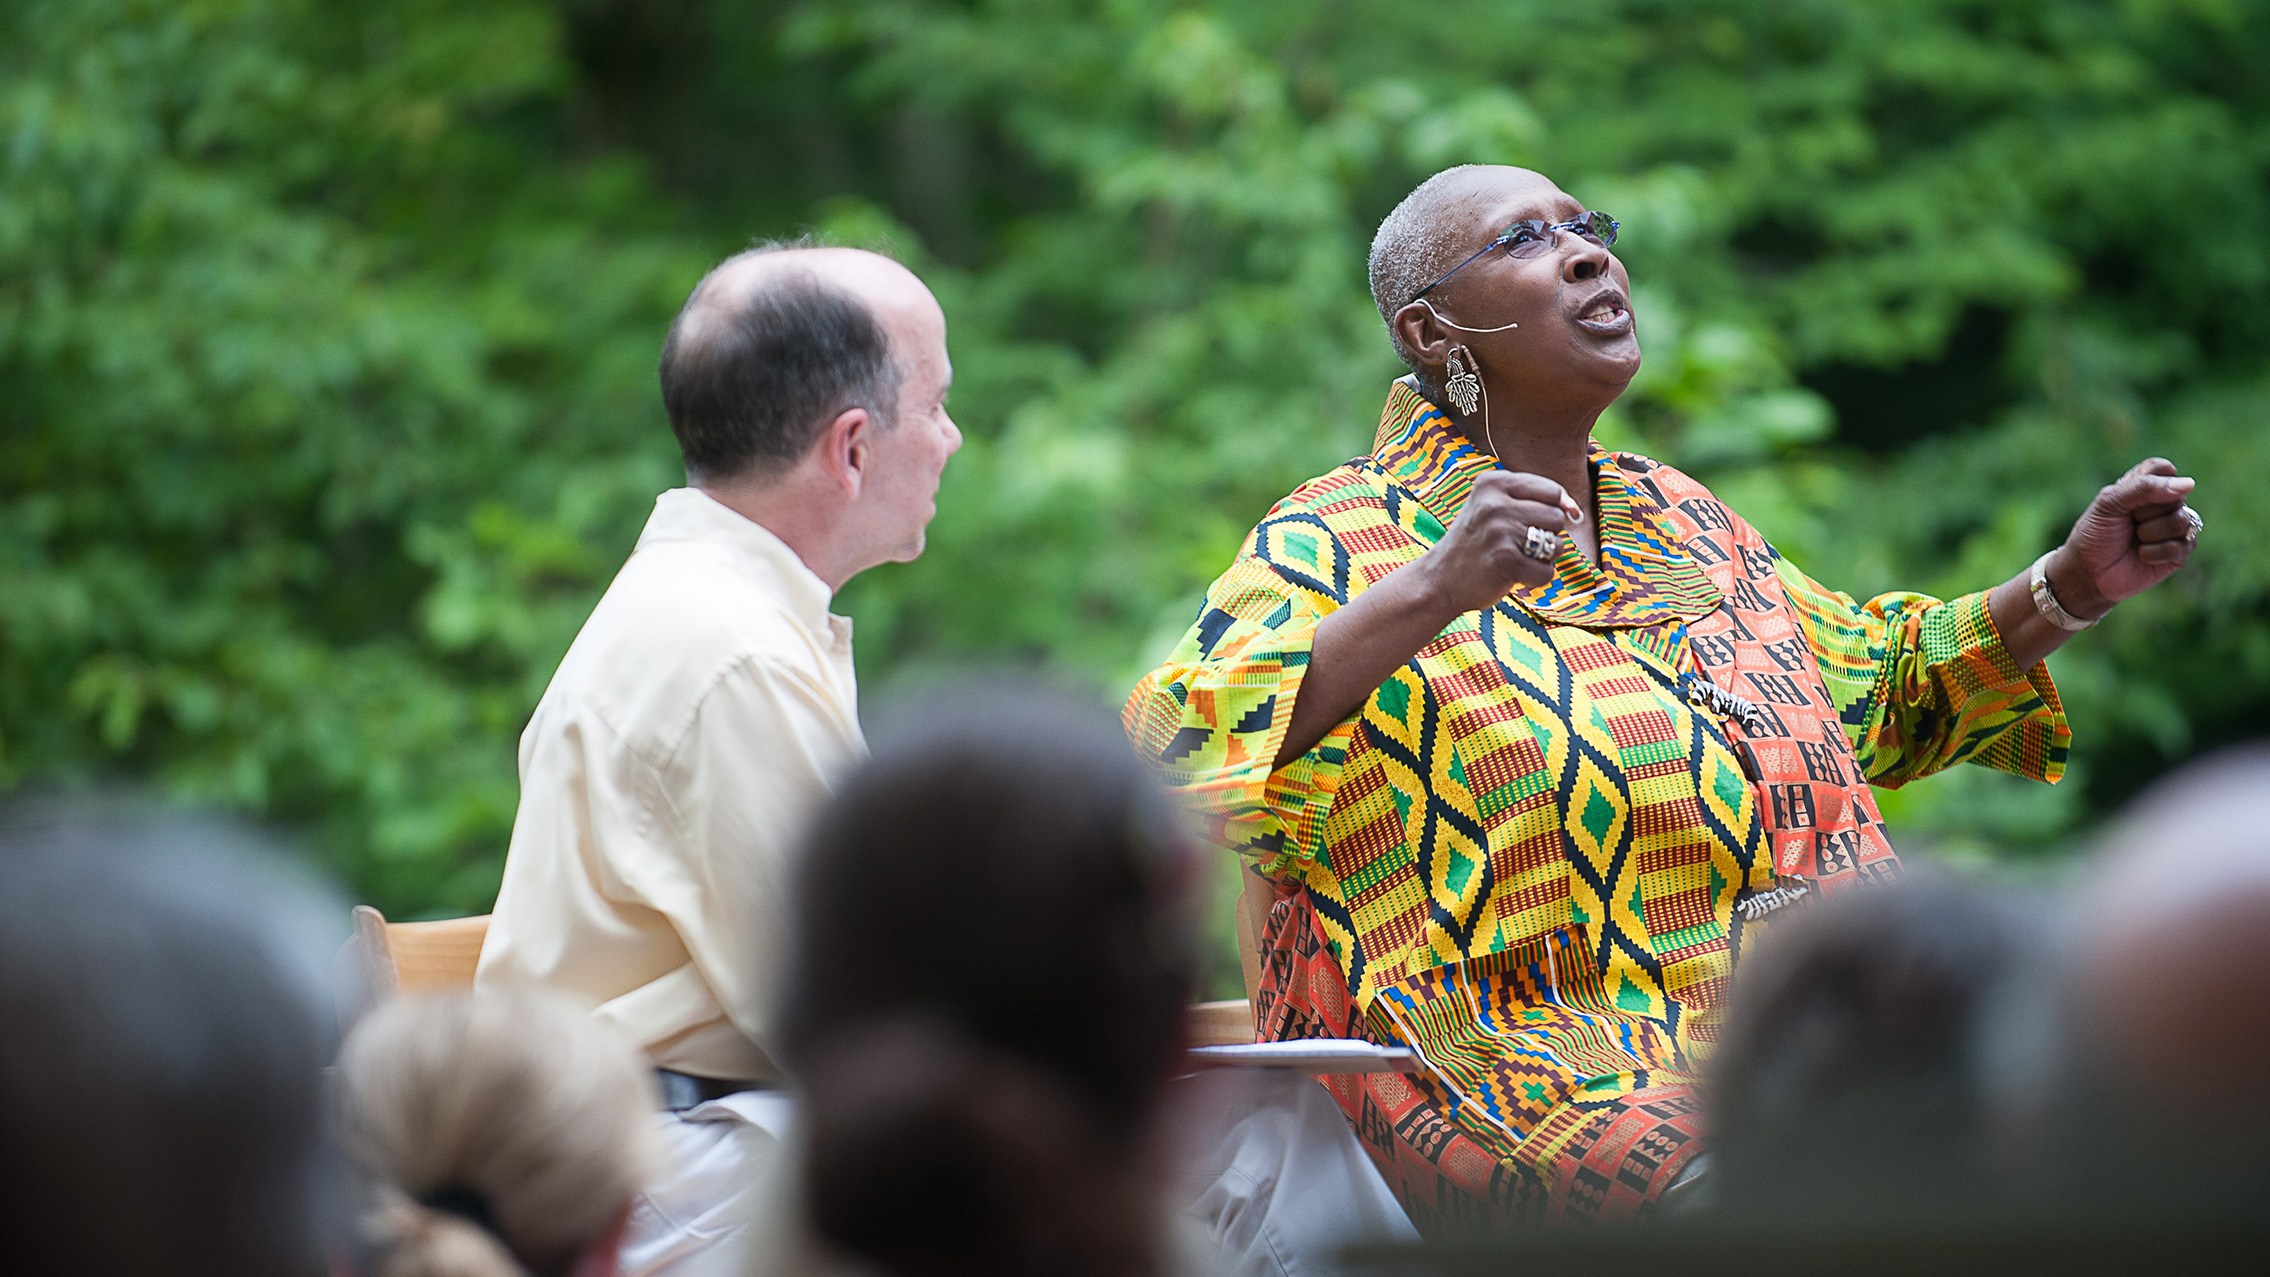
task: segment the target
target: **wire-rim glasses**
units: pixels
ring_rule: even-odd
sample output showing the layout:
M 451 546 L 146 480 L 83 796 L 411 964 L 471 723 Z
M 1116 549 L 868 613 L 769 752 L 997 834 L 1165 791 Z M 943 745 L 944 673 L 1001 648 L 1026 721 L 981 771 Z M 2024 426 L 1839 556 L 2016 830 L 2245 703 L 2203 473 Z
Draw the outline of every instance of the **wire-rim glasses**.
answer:
M 1566 222 L 1549 223 L 1541 219 L 1523 219 L 1510 224 L 1494 239 L 1413 295 L 1409 301 L 1416 302 L 1473 262 L 1502 246 L 1511 258 L 1531 258 L 1541 255 L 1555 244 L 1558 232 L 1567 232 L 1607 247 L 1616 243 L 1620 222 L 1603 212 L 1588 211 Z

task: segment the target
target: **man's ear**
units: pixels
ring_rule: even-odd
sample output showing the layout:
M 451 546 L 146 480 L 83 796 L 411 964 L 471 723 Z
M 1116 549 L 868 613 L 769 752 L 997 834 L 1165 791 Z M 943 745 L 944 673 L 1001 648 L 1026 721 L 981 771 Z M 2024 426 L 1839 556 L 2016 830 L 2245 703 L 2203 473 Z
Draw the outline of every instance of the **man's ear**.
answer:
M 1432 310 L 1422 301 L 1415 301 L 1407 304 L 1394 314 L 1392 328 L 1404 345 L 1426 366 L 1435 367 L 1445 364 L 1452 340 L 1444 326 L 1438 322 Z
M 841 412 L 824 427 L 814 446 L 814 454 L 822 472 L 849 499 L 857 500 L 872 457 L 871 449 L 874 427 L 873 418 L 866 408 L 854 407 Z

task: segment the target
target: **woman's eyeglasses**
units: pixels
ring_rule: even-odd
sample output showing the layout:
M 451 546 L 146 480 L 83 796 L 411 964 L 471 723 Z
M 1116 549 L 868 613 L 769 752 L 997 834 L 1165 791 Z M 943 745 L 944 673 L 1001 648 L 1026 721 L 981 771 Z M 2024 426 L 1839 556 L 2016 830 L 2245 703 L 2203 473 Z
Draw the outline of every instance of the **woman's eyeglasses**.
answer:
M 1502 248 L 1513 258 L 1532 258 L 1543 254 L 1554 244 L 1557 232 L 1568 232 L 1604 246 L 1612 246 L 1616 241 L 1621 223 L 1603 212 L 1589 211 L 1567 222 L 1549 223 L 1541 219 L 1525 219 L 1512 223 L 1497 237 L 1413 295 L 1411 301 L 1418 301 L 1468 265 L 1494 250 Z

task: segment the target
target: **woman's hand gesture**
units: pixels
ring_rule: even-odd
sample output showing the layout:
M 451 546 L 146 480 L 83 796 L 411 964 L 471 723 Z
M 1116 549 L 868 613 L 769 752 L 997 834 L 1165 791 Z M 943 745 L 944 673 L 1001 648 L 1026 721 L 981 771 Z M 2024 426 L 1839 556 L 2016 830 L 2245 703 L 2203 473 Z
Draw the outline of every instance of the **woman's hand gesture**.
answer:
M 1534 474 L 1493 470 L 1480 476 L 1460 513 L 1433 548 L 1389 574 L 1317 623 L 1308 667 L 1275 761 L 1280 766 L 1310 749 L 1368 698 L 1389 676 L 1462 614 L 1497 604 L 1518 584 L 1540 585 L 1553 579 L 1553 558 L 1570 523 L 1583 521 L 1583 511 L 1558 483 Z
M 1580 509 L 1560 484 L 1534 474 L 1493 470 L 1478 477 L 1466 503 L 1441 540 L 1421 560 L 1431 594 L 1451 617 L 1494 605 L 1517 585 L 1543 585 L 1555 575 L 1552 561 L 1567 527 L 1583 518 Z M 1539 558 L 1530 549 L 1544 547 L 1548 542 L 1553 552 Z M 1532 539 L 1531 529 L 1548 535 Z
M 2115 482 L 2103 488 L 2079 518 L 2050 569 L 2050 586 L 2066 610 L 2083 619 L 2095 619 L 2118 603 L 2161 582 L 2183 566 L 2194 552 L 2202 519 L 2185 504 L 2196 482 L 2178 474 L 2173 462 L 2155 457 L 2139 463 Z

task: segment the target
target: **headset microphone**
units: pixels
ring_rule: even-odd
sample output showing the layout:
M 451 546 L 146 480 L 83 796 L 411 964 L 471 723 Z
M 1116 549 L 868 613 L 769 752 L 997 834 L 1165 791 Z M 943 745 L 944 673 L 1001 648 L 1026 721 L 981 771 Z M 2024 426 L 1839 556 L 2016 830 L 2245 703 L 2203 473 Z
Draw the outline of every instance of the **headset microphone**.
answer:
M 1426 308 L 1434 319 L 1445 326 L 1469 333 L 1482 334 L 1501 332 L 1516 329 L 1521 326 L 1516 322 L 1492 328 L 1472 328 L 1448 320 L 1440 316 L 1427 301 L 1421 299 L 1419 303 Z

